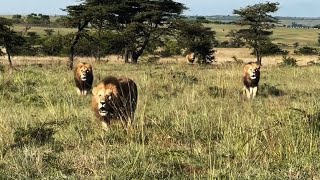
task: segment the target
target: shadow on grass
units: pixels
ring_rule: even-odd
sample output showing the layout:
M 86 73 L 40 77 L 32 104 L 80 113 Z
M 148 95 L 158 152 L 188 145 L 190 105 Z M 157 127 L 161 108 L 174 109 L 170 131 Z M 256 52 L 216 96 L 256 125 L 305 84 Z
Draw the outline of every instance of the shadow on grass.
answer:
M 299 112 L 302 113 L 302 114 L 308 123 L 310 128 L 311 132 L 319 136 L 320 134 L 320 112 L 312 113 L 311 114 L 307 112 L 304 110 L 295 108 L 291 108 L 291 109 Z
M 265 97 L 274 96 L 278 97 L 276 96 L 281 96 L 285 95 L 284 91 L 283 91 L 279 89 L 275 86 L 267 84 L 262 84 L 259 88 L 258 92 L 260 96 Z
M 8 152 L 6 151 L 16 148 L 21 148 L 27 146 L 43 146 L 47 144 L 54 144 L 56 145 L 52 148 L 56 151 L 59 152 L 63 151 L 63 150 L 62 146 L 58 146 L 61 144 L 56 142 L 55 143 L 54 135 L 56 132 L 55 128 L 53 126 L 57 125 L 59 126 L 63 124 L 65 124 L 65 122 L 49 122 L 34 126 L 29 125 L 25 128 L 20 127 L 15 130 L 14 135 L 14 143 L 5 148 L 4 147 L 3 153 L 2 151 L 3 156 Z
M 17 147 L 21 147 L 27 145 L 32 144 L 41 146 L 47 143 L 51 143 L 55 140 L 54 139 L 53 135 L 55 134 L 55 130 L 51 127 L 39 126 L 41 127 L 32 127 L 28 126 L 27 128 L 20 128 L 22 127 L 17 128 L 15 132 L 14 133 L 14 144 L 13 146 Z
M 189 75 L 184 72 L 172 72 L 172 70 L 169 74 L 173 77 L 171 78 L 177 82 L 184 82 L 184 83 L 192 85 L 193 84 L 198 84 L 199 80 L 196 76 L 192 75 Z

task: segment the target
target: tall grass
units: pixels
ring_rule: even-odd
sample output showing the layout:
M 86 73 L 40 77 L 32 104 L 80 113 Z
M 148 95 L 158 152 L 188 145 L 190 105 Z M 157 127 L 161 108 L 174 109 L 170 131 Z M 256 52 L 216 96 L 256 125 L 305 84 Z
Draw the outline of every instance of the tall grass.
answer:
M 129 65 L 94 63 L 95 84 L 106 75 L 128 76 L 137 83 L 139 91 L 138 107 L 131 131 L 127 132 L 115 124 L 107 132 L 101 129 L 90 108 L 91 97 L 78 97 L 74 88 L 72 72 L 66 70 L 65 65 L 22 66 L 11 74 L 3 71 L 0 75 L 0 179 L 59 179 L 63 178 L 74 179 L 102 178 L 113 179 L 198 179 L 202 178 L 237 179 L 314 179 L 319 178 L 320 164 L 319 151 L 319 118 L 320 72 L 318 66 L 300 67 L 262 67 L 261 84 L 257 98 L 249 101 L 242 94 L 241 65 L 227 64 L 218 67 L 176 64 L 140 65 Z

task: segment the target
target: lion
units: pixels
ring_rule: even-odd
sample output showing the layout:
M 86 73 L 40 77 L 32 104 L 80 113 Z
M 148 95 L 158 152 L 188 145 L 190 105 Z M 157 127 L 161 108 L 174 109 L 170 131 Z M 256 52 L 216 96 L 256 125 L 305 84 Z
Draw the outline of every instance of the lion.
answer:
M 93 79 L 93 72 L 92 67 L 90 64 L 86 63 L 78 63 L 74 71 L 74 78 L 77 89 L 77 93 L 80 95 L 87 95 L 88 91 L 90 91 L 92 87 Z
M 191 52 L 193 53 L 188 53 L 186 56 L 186 58 L 189 64 L 190 64 L 194 63 L 195 59 L 195 53 Z
M 128 78 L 117 78 L 112 76 L 108 76 L 100 82 L 97 86 L 93 88 L 92 93 L 93 94 L 91 106 L 94 113 L 98 120 L 101 121 L 103 127 L 107 129 L 111 121 L 116 120 L 121 120 L 126 126 L 133 121 L 136 108 L 137 104 L 138 93 L 136 83 L 132 80 Z
M 243 72 L 244 94 L 246 94 L 246 95 L 248 99 L 257 97 L 256 96 L 256 94 L 258 89 L 258 85 L 260 78 L 260 65 L 254 62 L 248 62 L 244 67 Z

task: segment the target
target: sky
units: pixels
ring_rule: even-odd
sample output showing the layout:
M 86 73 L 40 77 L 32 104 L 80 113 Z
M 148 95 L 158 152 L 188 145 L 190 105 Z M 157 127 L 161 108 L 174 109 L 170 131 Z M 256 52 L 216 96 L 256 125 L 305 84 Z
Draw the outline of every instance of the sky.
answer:
M 67 6 L 72 5 L 79 4 L 79 0 L 1 0 L 0 11 L 0 15 L 8 15 L 19 14 L 26 15 L 32 13 L 40 13 L 50 15 L 62 15 L 66 13 L 61 10 Z M 201 15 L 205 16 L 212 15 L 232 15 L 233 9 L 237 9 L 266 1 L 262 0 L 174 0 L 180 2 L 186 5 L 189 9 L 184 12 L 185 15 Z M 273 15 L 278 16 L 305 17 L 320 17 L 320 1 L 318 0 L 268 0 L 271 2 L 280 2 L 279 10 Z

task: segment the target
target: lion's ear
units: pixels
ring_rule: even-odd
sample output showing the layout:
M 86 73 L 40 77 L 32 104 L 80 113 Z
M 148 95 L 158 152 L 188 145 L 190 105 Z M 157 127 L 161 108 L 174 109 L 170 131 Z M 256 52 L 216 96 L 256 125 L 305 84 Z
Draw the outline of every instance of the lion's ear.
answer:
M 92 91 L 92 94 L 95 95 L 97 94 L 97 88 L 95 86 Z

